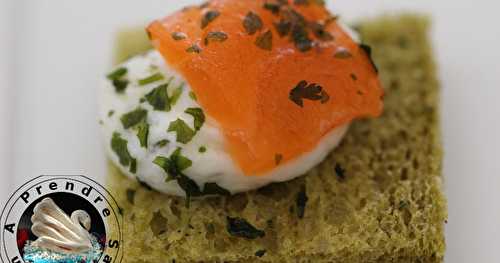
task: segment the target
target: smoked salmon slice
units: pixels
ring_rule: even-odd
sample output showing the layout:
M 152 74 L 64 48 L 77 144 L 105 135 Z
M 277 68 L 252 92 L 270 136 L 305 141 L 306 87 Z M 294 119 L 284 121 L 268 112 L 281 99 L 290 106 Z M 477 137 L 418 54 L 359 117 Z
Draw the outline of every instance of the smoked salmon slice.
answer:
M 152 22 L 147 29 L 152 43 L 170 65 L 183 75 L 195 93 L 198 101 L 208 115 L 219 123 L 227 143 L 227 148 L 232 157 L 246 175 L 251 176 L 262 175 L 280 165 L 314 149 L 326 135 L 333 130 L 358 118 L 379 116 L 383 108 L 383 91 L 376 68 L 371 60 L 369 47 L 356 43 L 341 27 L 319 0 L 212 0 L 200 6 L 189 7 L 162 19 Z

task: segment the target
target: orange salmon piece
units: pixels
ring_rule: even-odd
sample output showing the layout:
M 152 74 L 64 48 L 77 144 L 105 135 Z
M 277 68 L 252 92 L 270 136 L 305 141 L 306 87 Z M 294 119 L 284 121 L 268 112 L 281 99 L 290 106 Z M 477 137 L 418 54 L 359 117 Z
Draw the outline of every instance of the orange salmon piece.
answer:
M 341 27 L 323 5 L 317 4 L 315 0 L 275 1 L 253 0 L 212 0 L 198 7 L 189 7 L 150 24 L 147 30 L 154 46 L 171 66 L 183 75 L 196 95 L 198 102 L 209 116 L 218 122 L 226 139 L 228 152 L 247 176 L 258 176 L 270 171 L 278 165 L 294 159 L 313 150 L 323 138 L 333 130 L 358 118 L 379 116 L 383 109 L 383 91 L 376 68 L 371 60 L 368 48 L 355 42 Z

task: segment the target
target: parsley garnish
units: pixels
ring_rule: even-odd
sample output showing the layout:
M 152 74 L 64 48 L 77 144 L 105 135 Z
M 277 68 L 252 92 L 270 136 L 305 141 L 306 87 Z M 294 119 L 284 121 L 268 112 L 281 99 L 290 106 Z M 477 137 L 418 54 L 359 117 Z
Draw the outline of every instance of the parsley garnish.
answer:
M 308 33 L 304 25 L 300 24 L 294 24 L 292 28 L 291 37 L 297 49 L 302 52 L 306 52 L 312 48 L 312 41 L 309 37 Z
M 357 76 L 353 73 L 351 73 L 350 76 L 352 79 L 352 80 L 357 81 L 358 80 Z
M 345 171 L 346 173 L 345 169 L 343 169 L 341 165 L 337 163 L 338 164 L 336 164 L 334 169 L 338 179 L 342 181 L 345 180 Z
M 200 153 L 204 153 L 208 150 L 207 149 L 205 146 L 201 146 L 201 148 L 200 146 L 198 150 L 199 152 Z
M 272 32 L 269 30 L 267 30 L 267 31 L 259 35 L 256 40 L 255 43 L 259 48 L 270 51 L 272 50 Z
M 190 198 L 193 197 L 200 196 L 203 194 L 200 190 L 199 186 L 190 178 L 183 174 L 183 171 L 190 167 L 192 165 L 192 161 L 186 157 L 181 154 L 181 149 L 177 148 L 176 150 L 169 158 L 161 156 L 156 157 L 156 159 L 152 162 L 162 168 L 168 175 L 166 181 L 176 180 L 179 186 L 185 191 L 186 195 L 186 206 L 189 206 Z
M 221 13 L 215 10 L 213 10 L 206 12 L 203 16 L 201 22 L 201 28 L 204 29 L 210 23 L 216 19 L 220 14 Z
M 265 232 L 256 228 L 245 220 L 246 219 L 240 218 L 235 218 L 227 216 L 227 225 L 226 227 L 229 234 L 236 237 L 240 237 L 248 239 L 255 239 L 260 237 L 261 238 L 265 236 Z
M 274 15 L 278 15 L 280 11 L 281 6 L 279 4 L 275 3 L 266 2 L 263 7 L 263 8 L 268 10 L 271 11 Z
M 203 110 L 200 108 L 189 108 L 185 110 L 185 114 L 186 113 L 194 117 L 194 127 L 196 131 L 199 131 L 203 125 L 205 121 L 205 116 Z
M 301 219 L 304 217 L 305 213 L 305 209 L 308 199 L 306 192 L 306 189 L 304 184 L 301 188 L 301 189 L 297 195 L 296 202 L 297 210 L 297 214 L 300 219 Z
M 406 200 L 401 200 L 399 203 L 398 209 L 401 210 L 405 209 L 410 205 L 408 201 Z
M 264 256 L 266 254 L 266 250 L 264 249 L 260 249 L 262 250 L 259 250 L 255 252 L 255 256 L 259 257 L 259 258 Z
M 173 180 L 178 178 L 181 173 L 192 165 L 192 161 L 186 157 L 181 154 L 181 149 L 177 148 L 172 154 L 169 158 L 161 156 L 156 157 L 153 163 L 160 167 L 166 172 L 168 176 L 167 181 Z
M 163 84 L 154 89 L 145 96 L 148 102 L 155 110 L 162 111 L 170 111 L 171 109 L 170 100 L 168 96 L 167 89 L 169 85 L 170 84 Z
M 314 22 L 313 22 L 309 24 L 309 25 L 314 35 L 319 39 L 323 41 L 330 41 L 334 39 L 334 38 L 329 32 L 325 30 L 325 26 L 322 24 Z
M 115 111 L 113 110 L 108 111 L 108 115 L 107 113 L 108 117 L 112 117 L 114 115 Z
M 182 40 L 187 38 L 187 35 L 185 33 L 179 32 L 173 32 L 171 35 L 173 39 L 177 41 Z
M 186 52 L 191 53 L 197 53 L 197 54 L 201 53 L 202 50 L 201 49 L 197 44 L 193 44 L 193 45 L 187 48 L 186 51 Z
M 161 148 L 167 145 L 170 141 L 166 139 L 165 139 L 158 141 L 155 145 L 155 147 L 157 147 Z
M 329 95 L 324 91 L 322 87 L 316 84 L 309 84 L 304 80 L 299 82 L 295 88 L 290 91 L 289 98 L 291 100 L 300 107 L 304 107 L 303 99 L 306 99 L 314 101 L 321 101 L 321 103 L 326 103 L 329 99 Z
M 125 114 L 120 118 L 121 122 L 125 129 L 131 128 L 132 127 L 142 122 L 146 119 L 147 115 L 147 110 L 143 109 L 139 107 L 140 108 L 135 109 L 135 110 Z
M 258 31 L 262 29 L 263 25 L 262 19 L 256 14 L 255 13 L 250 11 L 247 14 L 243 21 L 243 25 L 246 31 L 249 35 L 253 35 L 254 34 Z
M 150 84 L 164 79 L 164 77 L 160 72 L 156 73 L 143 79 L 140 79 L 138 82 L 139 85 L 142 86 Z
M 226 33 L 218 31 L 214 31 L 216 32 L 209 32 L 205 38 L 204 42 L 206 46 L 207 45 L 211 42 L 223 42 L 227 40 L 228 39 L 228 35 Z
M 175 120 L 177 121 L 172 121 L 169 126 L 168 131 L 169 132 L 175 132 L 177 136 L 176 135 L 177 139 L 176 140 L 181 143 L 186 144 L 191 141 L 195 134 L 195 131 L 188 126 L 183 120 L 179 119 Z
M 280 37 L 283 37 L 289 34 L 292 24 L 291 22 L 281 19 L 278 23 L 274 23 L 275 28 L 278 33 Z
M 170 102 L 171 106 L 173 106 L 175 105 L 182 94 L 184 87 L 184 85 L 186 84 L 182 83 L 173 91 L 173 93 L 170 98 Z
M 120 67 L 115 70 L 107 75 L 107 78 L 110 80 L 114 80 L 119 79 L 123 77 L 127 74 L 128 71 L 127 68 L 123 67 Z
M 139 140 L 141 147 L 146 148 L 147 148 L 148 142 L 148 138 L 150 125 L 145 122 L 141 122 L 137 127 L 137 136 Z
M 189 94 L 189 96 L 192 100 L 197 101 L 197 97 L 195 93 L 192 91 L 190 91 Z
M 114 132 L 111 141 L 111 148 L 116 155 L 118 156 L 120 164 L 126 167 L 128 167 L 133 159 L 128 150 L 128 143 L 126 140 L 122 138 L 120 134 L 116 132 Z
M 137 160 L 134 158 L 132 158 L 131 161 L 129 171 L 134 174 L 136 173 L 137 169 Z
M 122 79 L 115 79 L 111 81 L 113 82 L 112 83 L 115 88 L 115 91 L 118 93 L 123 93 L 128 86 L 129 82 L 128 80 Z

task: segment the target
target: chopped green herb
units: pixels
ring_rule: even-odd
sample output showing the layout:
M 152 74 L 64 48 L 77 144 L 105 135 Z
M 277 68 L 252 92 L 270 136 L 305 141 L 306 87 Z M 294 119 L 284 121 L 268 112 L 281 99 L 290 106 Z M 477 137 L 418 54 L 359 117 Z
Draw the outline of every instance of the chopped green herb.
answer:
M 125 114 L 120 118 L 121 122 L 125 129 L 131 128 L 132 127 L 144 121 L 147 117 L 147 110 L 143 109 L 139 107 L 139 108 L 136 109 L 130 112 Z
M 192 161 L 186 157 L 181 154 L 181 148 L 177 148 L 174 152 L 170 157 L 172 161 L 173 161 L 179 171 L 181 171 L 181 172 L 190 167 L 191 167 L 192 163 Z
M 200 189 L 196 182 L 184 175 L 182 174 L 177 178 L 177 182 L 180 187 L 185 191 L 186 195 L 186 207 L 189 207 L 191 197 L 195 197 L 202 196 L 203 194 Z
M 353 80 L 355 81 L 358 80 L 357 76 L 353 73 L 351 73 L 350 76 L 352 79 Z
M 134 174 L 137 172 L 137 160 L 134 158 L 132 158 L 130 164 L 130 166 L 129 171 Z
M 399 203 L 398 209 L 401 210 L 405 209 L 410 205 L 408 201 L 406 200 L 401 200 Z
M 193 44 L 193 45 L 187 48 L 186 51 L 186 52 L 191 53 L 197 53 L 197 54 L 201 53 L 202 49 L 196 44 Z
M 259 48 L 270 51 L 272 50 L 272 32 L 269 30 L 267 30 L 267 31 L 259 35 L 256 40 L 255 43 Z
M 240 218 L 235 218 L 227 216 L 226 218 L 227 220 L 227 225 L 226 227 L 229 234 L 233 236 L 238 237 L 249 239 L 255 239 L 260 237 L 261 238 L 265 236 L 265 232 L 256 228 L 245 220 L 246 219 Z
M 129 203 L 134 204 L 134 200 L 136 192 L 136 190 L 130 189 L 126 189 L 126 196 Z
M 171 35 L 173 39 L 177 41 L 182 40 L 187 38 L 187 35 L 185 33 L 179 32 L 173 32 Z
M 207 150 L 208 149 L 204 146 L 199 147 L 199 151 L 198 149 L 199 153 L 205 153 Z
M 216 19 L 220 14 L 221 13 L 215 10 L 213 10 L 206 12 L 203 16 L 201 22 L 201 28 L 204 29 L 210 23 Z
M 278 33 L 280 37 L 284 37 L 284 36 L 288 35 L 291 29 L 292 23 L 288 21 L 281 19 L 278 23 L 274 23 L 275 28 Z
M 168 131 L 169 132 L 175 132 L 177 136 L 176 135 L 177 139 L 176 140 L 181 143 L 186 144 L 191 141 L 195 134 L 195 131 L 188 126 L 183 120 L 179 119 L 175 120 L 177 121 L 172 121 L 169 126 Z
M 308 33 L 304 25 L 300 24 L 296 24 L 292 26 L 291 37 L 296 47 L 299 51 L 304 52 L 309 51 L 312 47 L 312 41 L 309 37 Z
M 197 101 L 197 97 L 195 93 L 192 91 L 190 91 L 189 94 L 189 96 L 192 100 Z
M 107 79 L 111 80 L 115 80 L 119 79 L 123 77 L 127 74 L 128 71 L 127 68 L 123 67 L 120 67 L 115 70 L 107 75 Z
M 185 110 L 185 114 L 186 113 L 194 117 L 194 127 L 196 131 L 199 131 L 203 125 L 205 121 L 205 115 L 202 109 L 200 108 L 189 108 Z
M 273 13 L 274 15 L 278 15 L 280 13 L 281 5 L 277 3 L 274 3 L 266 2 L 263 7 L 265 9 Z
M 107 117 L 112 117 L 114 115 L 115 111 L 114 110 L 110 110 L 107 115 L 109 116 Z
M 251 12 L 248 12 L 243 21 L 243 25 L 246 31 L 249 35 L 253 35 L 254 34 L 258 31 L 262 29 L 263 25 L 262 19 L 258 15 L 253 12 L 249 11 Z
M 211 42 L 223 42 L 227 40 L 228 39 L 228 35 L 227 34 L 223 32 L 216 31 L 214 32 L 209 32 L 206 37 L 204 42 L 206 46 L 207 45 Z
M 296 201 L 297 211 L 297 216 L 301 219 L 304 217 L 305 213 L 305 209 L 308 199 L 308 195 L 307 197 L 305 185 L 304 184 L 301 188 L 301 189 L 297 195 Z
M 146 148 L 147 148 L 148 142 L 149 131 L 150 125 L 145 122 L 141 122 L 137 127 L 137 136 L 139 140 L 141 147 Z
M 379 72 L 378 68 L 373 59 L 372 54 L 372 48 L 369 46 L 365 44 L 360 44 L 359 46 L 367 55 L 370 61 L 370 62 L 374 69 L 377 74 Z
M 329 32 L 325 30 L 325 26 L 322 24 L 314 22 L 313 22 L 309 24 L 309 25 L 314 35 L 319 39 L 323 41 L 329 41 L 334 40 L 334 38 Z
M 329 95 L 324 91 L 322 87 L 316 84 L 309 84 L 304 80 L 299 82 L 295 88 L 290 91 L 289 98 L 291 100 L 300 107 L 304 107 L 303 99 L 315 101 L 320 101 L 325 104 L 329 99 Z
M 167 181 L 174 180 L 173 175 L 170 174 L 171 170 L 173 166 L 171 161 L 169 158 L 161 156 L 157 156 L 152 162 L 161 168 L 166 172 L 168 177 L 167 180 Z
M 161 156 L 156 157 L 153 163 L 157 165 L 161 168 L 166 172 L 168 176 L 166 181 L 177 180 L 182 176 L 182 171 L 188 168 L 192 165 L 192 161 L 186 157 L 181 154 L 181 150 L 179 147 L 169 158 Z
M 275 157 L 275 161 L 276 165 L 279 165 L 281 162 L 283 158 L 283 155 L 281 154 L 276 154 Z
M 342 59 L 347 59 L 352 57 L 352 55 L 349 51 L 348 49 L 344 48 L 339 48 L 334 55 L 335 58 Z
M 113 81 L 112 79 L 112 84 L 115 88 L 115 91 L 118 93 L 123 93 L 128 86 L 129 82 L 128 80 L 119 79 L 115 79 Z
M 155 142 L 155 147 L 157 147 L 161 148 L 167 145 L 170 141 L 166 139 L 162 139 L 164 140 L 161 140 L 156 143 Z
M 148 102 L 152 107 L 153 105 L 154 110 L 163 111 L 167 111 L 167 112 L 171 110 L 170 100 L 168 96 L 167 89 L 169 85 L 170 84 L 164 84 L 157 87 L 150 92 L 145 96 Z
M 266 253 L 267 251 L 264 249 L 260 249 L 262 250 L 259 250 L 255 252 L 255 256 L 261 258 L 259 257 L 263 257 Z
M 146 102 L 146 99 L 143 97 L 139 99 L 139 102 L 142 103 Z
M 164 75 L 158 72 L 150 76 L 143 79 L 140 79 L 138 82 L 139 85 L 142 86 L 150 84 L 164 79 Z
M 345 169 L 343 169 L 341 165 L 337 163 L 338 164 L 336 164 L 334 169 L 338 179 L 342 181 L 345 180 L 345 171 L 346 173 Z
M 104 124 L 103 120 L 100 120 L 98 121 L 99 125 L 103 125 Z
M 229 191 L 219 186 L 218 184 L 214 183 L 207 183 L 204 185 L 203 194 L 204 195 L 213 195 L 230 196 L 231 194 Z
M 128 142 L 124 139 L 123 139 L 119 133 L 115 132 L 112 137 L 111 142 L 111 148 L 116 155 L 118 156 L 120 164 L 126 167 L 130 165 L 132 158 L 128 150 Z
M 170 102 L 171 106 L 173 106 L 175 105 L 182 94 L 182 91 L 183 93 L 185 83 L 181 83 L 173 92 L 170 98 Z

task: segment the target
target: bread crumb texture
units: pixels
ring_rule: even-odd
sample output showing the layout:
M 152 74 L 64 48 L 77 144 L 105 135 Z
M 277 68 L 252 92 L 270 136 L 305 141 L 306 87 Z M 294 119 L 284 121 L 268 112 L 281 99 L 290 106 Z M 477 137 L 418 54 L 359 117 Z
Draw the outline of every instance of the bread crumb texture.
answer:
M 184 199 L 168 196 L 149 190 L 138 183 L 123 176 L 111 165 L 107 183 L 123 210 L 124 262 L 429 262 L 442 262 L 445 248 L 444 235 L 444 224 L 447 217 L 445 198 L 443 194 L 441 173 L 442 153 L 439 126 L 439 90 L 428 35 L 429 22 L 427 18 L 414 15 L 395 16 L 363 21 L 357 27 L 364 41 L 373 47 L 373 56 L 380 70 L 380 75 L 386 90 L 384 115 L 378 119 L 355 121 L 341 145 L 323 163 L 303 177 L 286 183 L 274 184 L 253 192 L 227 197 L 216 197 L 191 201 L 190 208 L 186 207 Z M 148 49 L 146 36 L 131 42 L 127 35 L 136 36 L 141 33 L 129 32 L 119 36 L 116 58 L 122 59 Z M 259 230 L 265 231 L 265 236 L 249 239 L 230 235 L 227 230 L 228 216 L 242 218 Z M 305 186 L 306 196 L 300 194 Z

